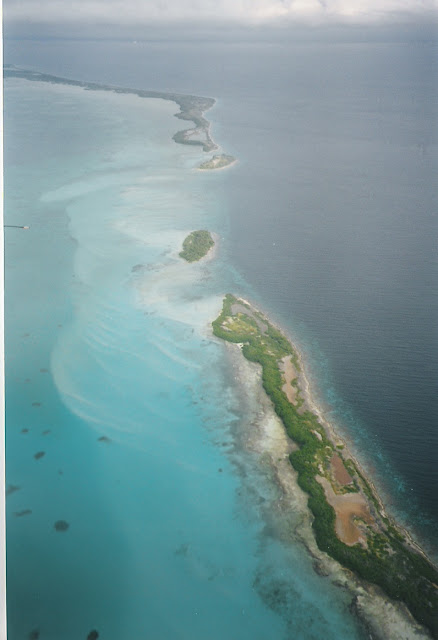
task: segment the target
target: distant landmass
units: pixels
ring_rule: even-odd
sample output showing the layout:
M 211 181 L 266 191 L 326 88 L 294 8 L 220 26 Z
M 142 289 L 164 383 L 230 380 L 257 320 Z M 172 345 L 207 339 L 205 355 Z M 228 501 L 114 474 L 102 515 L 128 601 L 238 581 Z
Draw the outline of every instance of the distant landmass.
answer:
M 194 122 L 195 128 L 179 131 L 172 136 L 174 141 L 181 144 L 202 146 L 204 151 L 208 152 L 215 151 L 218 147 L 212 138 L 210 132 L 210 122 L 203 116 L 204 112 L 211 108 L 216 103 L 213 98 L 155 91 L 118 87 L 110 85 L 69 79 L 49 74 L 19 68 L 13 65 L 4 65 L 4 77 L 14 77 L 34 81 L 81 87 L 87 90 L 104 91 L 126 94 L 132 94 L 142 98 L 156 98 L 173 101 L 180 107 L 180 112 L 174 115 L 180 119 Z

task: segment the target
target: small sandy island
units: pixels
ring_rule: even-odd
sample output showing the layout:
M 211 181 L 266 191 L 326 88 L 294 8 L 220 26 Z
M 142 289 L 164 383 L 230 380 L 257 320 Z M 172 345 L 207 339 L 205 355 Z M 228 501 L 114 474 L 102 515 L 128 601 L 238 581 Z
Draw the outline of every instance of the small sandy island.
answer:
M 230 166 L 236 162 L 236 158 L 230 155 L 220 154 L 214 156 L 200 165 L 199 164 L 198 170 L 214 170 L 223 169 Z

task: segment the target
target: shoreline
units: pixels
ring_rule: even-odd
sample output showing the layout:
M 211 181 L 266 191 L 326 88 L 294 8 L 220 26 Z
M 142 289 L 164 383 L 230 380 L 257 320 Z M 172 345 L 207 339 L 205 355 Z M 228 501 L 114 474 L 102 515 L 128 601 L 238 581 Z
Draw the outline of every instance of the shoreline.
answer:
M 423 556 L 426 561 L 435 566 L 434 562 L 414 536 L 405 526 L 398 523 L 395 516 L 388 512 L 384 501 L 381 496 L 382 489 L 378 489 L 375 483 L 358 458 L 359 453 L 352 453 L 352 445 L 344 435 L 339 435 L 336 431 L 336 427 L 325 415 L 324 410 L 320 408 L 312 394 L 311 384 L 305 370 L 307 366 L 301 351 L 297 348 L 295 344 L 291 341 L 300 363 L 301 369 L 299 376 L 300 380 L 299 384 L 301 389 L 301 380 L 304 384 L 303 393 L 310 409 L 316 414 L 326 430 L 330 433 L 333 438 L 342 443 L 357 467 L 371 488 L 375 497 L 379 504 L 379 508 L 383 515 L 390 520 L 393 526 L 399 530 L 416 552 Z
M 353 444 L 348 441 L 348 437 L 338 434 L 334 425 L 325 415 L 324 409 L 319 406 L 312 392 L 312 386 L 309 377 L 306 372 L 310 367 L 303 355 L 302 351 L 292 337 L 283 328 L 279 323 L 273 322 L 267 313 L 263 311 L 263 315 L 268 319 L 269 323 L 284 335 L 290 343 L 298 359 L 300 367 L 298 374 L 298 385 L 304 397 L 305 402 L 310 411 L 314 412 L 332 438 L 338 442 L 342 442 L 348 452 L 350 457 L 358 467 L 361 473 L 372 489 L 374 496 L 378 501 L 380 510 L 391 522 L 408 540 L 410 545 L 414 548 L 416 552 L 423 556 L 425 560 L 435 567 L 435 563 L 406 527 L 398 523 L 395 517 L 386 510 L 384 501 L 381 497 L 378 489 L 368 473 L 362 465 L 357 457 L 361 453 L 352 453 Z M 258 307 L 255 304 L 240 296 L 237 297 L 248 304 L 253 309 Z
M 282 495 L 266 505 L 264 517 L 269 518 L 269 525 L 274 527 L 275 535 L 287 545 L 302 545 L 309 556 L 315 573 L 331 582 L 334 586 L 347 592 L 351 598 L 349 608 L 371 640 L 430 640 L 432 636 L 411 615 L 403 603 L 391 600 L 377 587 L 360 579 L 318 548 L 312 529 L 312 517 L 307 504 L 307 495 L 298 485 L 296 472 L 289 462 L 289 455 L 294 446 L 262 385 L 260 366 L 243 358 L 240 345 L 225 342 L 224 346 L 233 371 L 233 377 L 247 403 L 254 404 L 255 419 L 250 418 L 246 424 L 239 426 L 240 445 L 252 456 L 258 456 L 258 465 L 263 474 L 267 466 L 270 471 L 268 482 L 274 482 Z
M 406 612 L 418 634 L 418 624 L 428 638 L 434 629 L 433 619 L 436 596 L 436 567 L 412 535 L 393 518 L 388 516 L 378 491 L 346 444 L 345 439 L 339 436 L 316 402 L 303 365 L 304 358 L 292 340 L 253 305 L 243 298 L 226 294 L 221 314 L 213 323 L 213 332 L 216 337 L 231 343 L 237 343 L 245 359 L 260 366 L 259 378 L 260 388 L 272 405 L 294 450 L 290 455 L 289 467 L 297 473 L 295 482 L 306 498 L 308 515 L 312 520 L 312 536 L 319 553 L 326 554 L 344 570 L 353 571 L 355 578 L 367 591 L 375 589 L 381 592 L 385 602 Z M 299 371 L 297 391 L 302 393 L 302 404 L 294 407 L 284 392 L 285 377 L 281 372 L 280 359 L 289 352 L 286 341 L 292 351 L 291 358 Z M 332 466 L 335 460 L 345 463 L 344 475 L 352 474 L 351 482 L 340 482 Z M 339 534 L 339 523 L 346 515 L 350 529 L 355 529 L 355 537 L 350 539 Z M 420 599 L 409 589 L 399 587 L 411 582 L 416 585 Z M 337 509 L 333 508 L 331 493 L 336 494 Z M 329 527 L 331 521 L 330 508 L 333 513 L 333 530 Z M 277 472 L 279 464 L 272 460 Z M 416 621 L 411 617 L 416 611 Z M 365 505 L 368 515 L 364 518 Z M 394 639 L 400 637 L 394 632 Z
M 238 295 L 237 297 L 254 309 L 258 309 L 268 320 L 270 324 L 285 336 L 290 343 L 300 363 L 299 380 L 299 386 L 305 398 L 309 410 L 315 413 L 328 431 L 337 441 L 342 442 L 360 471 L 371 487 L 383 513 L 408 539 L 413 548 L 428 562 L 433 566 L 437 567 L 436 560 L 429 556 L 416 538 L 415 534 L 410 532 L 405 525 L 399 524 L 395 516 L 388 512 L 381 494 L 388 495 L 388 489 L 384 487 L 377 487 L 370 474 L 360 462 L 361 453 L 357 449 L 347 433 L 338 434 L 336 430 L 336 425 L 326 417 L 326 411 L 320 403 L 324 404 L 318 393 L 313 393 L 312 385 L 316 385 L 310 381 L 316 379 L 316 374 L 309 374 L 312 369 L 301 348 L 297 346 L 297 340 L 277 321 L 272 320 L 267 310 L 259 303 Z

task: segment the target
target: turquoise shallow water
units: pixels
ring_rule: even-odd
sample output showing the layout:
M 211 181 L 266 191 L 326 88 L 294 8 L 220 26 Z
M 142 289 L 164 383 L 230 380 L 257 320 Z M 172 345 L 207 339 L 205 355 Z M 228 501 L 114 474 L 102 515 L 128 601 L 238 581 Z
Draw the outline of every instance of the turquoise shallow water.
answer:
M 126 40 L 18 39 L 10 26 L 5 35 L 5 61 L 67 77 L 134 87 L 215 96 L 218 104 L 209 113 L 215 136 L 240 162 L 227 176 L 212 176 L 210 188 L 222 184 L 217 202 L 226 203 L 221 212 L 229 221 L 226 249 L 240 293 L 252 299 L 295 338 L 307 360 L 314 392 L 327 414 L 342 431 L 380 491 L 390 512 L 409 528 L 433 558 L 437 559 L 436 532 L 438 524 L 437 481 L 437 364 L 438 276 L 435 178 L 438 166 L 437 124 L 436 39 L 421 36 L 414 23 L 402 30 L 395 25 L 386 29 L 344 32 L 340 40 L 325 29 L 295 35 L 288 31 L 255 35 L 245 30 L 225 34 L 220 31 L 194 39 L 157 29 L 152 39 Z M 92 139 L 96 132 L 85 127 L 75 135 Z M 43 139 L 53 140 L 56 132 L 45 129 Z M 38 145 L 27 154 L 38 154 Z
M 7 484 L 8 622 L 10 640 L 30 637 L 38 631 L 40 639 L 84 639 L 93 628 L 106 640 L 125 638 L 361 638 L 361 632 L 349 609 L 350 597 L 313 571 L 312 562 L 300 544 L 285 546 L 268 526 L 262 507 L 277 491 L 248 451 L 239 446 L 239 425 L 245 421 L 245 406 L 234 385 L 225 347 L 211 338 L 209 324 L 220 308 L 223 291 L 242 287 L 242 279 L 227 263 L 226 172 L 204 176 L 192 170 L 202 155 L 198 150 L 173 144 L 171 137 L 180 123 L 172 117 L 177 108 L 171 103 L 8 79 L 5 86 L 6 224 L 29 224 L 29 232 L 7 229 L 6 263 Z M 198 227 L 212 228 L 220 237 L 217 259 L 194 265 L 183 265 L 176 254 L 187 232 Z M 55 529 L 60 520 L 69 526 L 64 532 Z

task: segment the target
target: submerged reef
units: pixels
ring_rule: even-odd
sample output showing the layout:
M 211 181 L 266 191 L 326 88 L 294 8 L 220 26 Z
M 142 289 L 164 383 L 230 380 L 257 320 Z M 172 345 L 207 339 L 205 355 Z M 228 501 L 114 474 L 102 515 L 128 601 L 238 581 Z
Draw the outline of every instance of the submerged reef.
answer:
M 70 525 L 69 524 L 69 523 L 64 520 L 58 520 L 54 525 L 55 530 L 58 532 L 64 532 L 68 530 Z
M 6 497 L 7 497 L 12 494 L 21 489 L 21 487 L 17 485 L 13 485 L 11 484 L 7 486 L 5 493 Z
M 14 516 L 19 518 L 27 515 L 31 515 L 32 514 L 32 510 L 30 509 L 26 509 L 16 512 L 14 512 Z
M 316 414 L 300 383 L 302 374 L 299 356 L 290 341 L 259 312 L 246 301 L 227 294 L 224 300 L 222 312 L 212 324 L 214 334 L 221 339 L 238 344 L 245 358 L 261 366 L 262 384 L 295 447 L 288 458 L 298 475 L 298 484 L 308 496 L 308 506 L 313 516 L 313 530 L 318 547 L 362 579 L 378 586 L 391 598 L 405 603 L 416 620 L 438 637 L 438 571 L 405 531 L 398 526 L 386 513 L 377 492 L 345 445 Z

